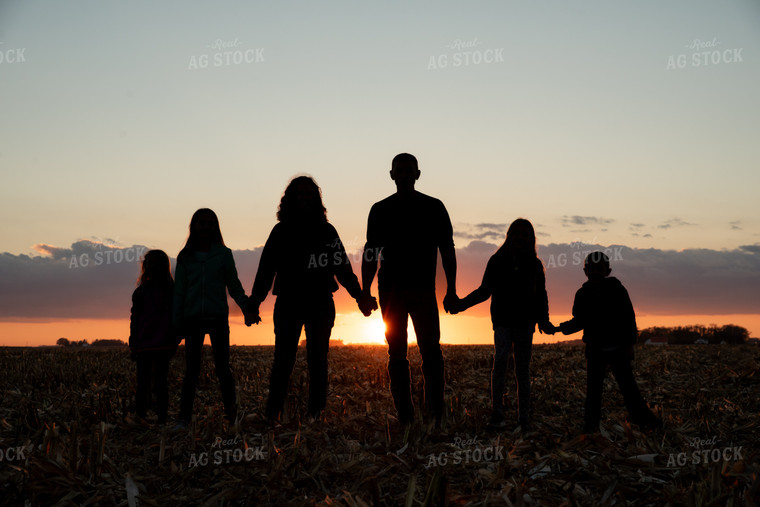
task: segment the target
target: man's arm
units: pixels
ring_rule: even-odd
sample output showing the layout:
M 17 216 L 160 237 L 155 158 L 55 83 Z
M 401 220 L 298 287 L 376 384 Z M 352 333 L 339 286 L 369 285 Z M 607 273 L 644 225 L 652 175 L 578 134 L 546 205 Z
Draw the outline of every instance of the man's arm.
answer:
M 456 276 L 457 268 L 456 257 L 453 238 L 453 228 L 447 211 L 443 203 L 440 203 L 440 234 L 438 244 L 441 256 L 442 264 L 447 282 L 447 289 L 443 304 L 444 310 L 448 313 L 452 311 L 458 303 L 459 299 L 456 293 Z
M 453 244 L 452 245 L 440 248 L 442 264 L 447 282 L 447 291 L 443 303 L 444 309 L 447 313 L 452 311 L 454 305 L 458 302 L 458 298 L 456 290 L 456 277 L 457 267 L 455 251 Z

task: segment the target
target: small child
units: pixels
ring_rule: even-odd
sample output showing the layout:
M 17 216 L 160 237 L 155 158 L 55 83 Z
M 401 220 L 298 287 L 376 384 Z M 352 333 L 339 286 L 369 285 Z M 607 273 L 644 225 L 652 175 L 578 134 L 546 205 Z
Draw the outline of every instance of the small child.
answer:
M 662 428 L 662 421 L 653 414 L 640 393 L 632 371 L 633 347 L 638 337 L 634 310 L 627 291 L 618 279 L 609 276 L 611 272 L 608 257 L 601 251 L 589 253 L 584 262 L 584 271 L 589 280 L 576 292 L 572 313 L 574 318 L 561 324 L 559 328 L 566 336 L 584 329 L 583 339 L 587 364 L 587 388 L 585 404 L 583 433 L 598 432 L 601 415 L 601 403 L 604 379 L 609 365 L 617 382 L 624 399 L 631 421 L 644 429 Z
M 527 219 L 518 218 L 509 226 L 504 243 L 488 261 L 481 286 L 455 304 L 453 313 L 457 313 L 491 298 L 490 309 L 494 332 L 495 348 L 491 380 L 492 396 L 492 412 L 490 426 L 497 429 L 506 427 L 503 402 L 507 364 L 511 350 L 514 345 L 515 371 L 519 409 L 518 418 L 522 431 L 530 431 L 530 375 L 529 370 L 532 351 L 532 338 L 537 323 L 541 333 L 554 334 L 556 328 L 549 322 L 548 303 L 543 265 L 537 255 L 535 232 L 531 223 Z
M 174 285 L 171 274 L 170 262 L 166 253 L 161 250 L 150 250 L 145 254 L 137 287 L 133 293 L 131 315 L 129 345 L 132 359 L 136 361 L 137 373 L 136 414 L 142 419 L 146 419 L 152 377 L 156 400 L 155 411 L 160 425 L 166 422 L 168 407 L 168 387 L 167 379 L 170 359 L 176 352 L 177 344 L 172 325 L 172 305 Z

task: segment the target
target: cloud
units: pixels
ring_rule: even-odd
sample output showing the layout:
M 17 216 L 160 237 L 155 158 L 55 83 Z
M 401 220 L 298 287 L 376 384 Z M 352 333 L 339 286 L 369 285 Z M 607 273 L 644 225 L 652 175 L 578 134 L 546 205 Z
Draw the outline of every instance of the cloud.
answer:
M 539 255 L 545 265 L 551 312 L 565 314 L 570 312 L 574 295 L 585 279 L 582 269 L 583 257 L 592 250 L 607 249 L 613 272 L 629 290 L 637 312 L 660 315 L 757 313 L 760 306 L 760 243 L 745 245 L 732 250 L 690 249 L 682 251 L 632 248 L 622 245 L 605 246 L 579 242 L 539 245 Z M 147 247 L 140 245 L 115 247 L 82 239 L 66 249 L 47 244 L 36 245 L 35 250 L 45 255 L 37 256 L 0 253 L 0 320 L 48 319 L 116 319 L 129 317 L 132 295 L 139 272 L 139 261 Z M 475 240 L 457 250 L 457 286 L 460 297 L 479 287 L 487 261 L 502 242 L 501 236 L 495 241 Z M 233 250 L 239 277 L 248 294 L 261 256 L 261 246 L 251 250 Z M 342 287 L 334 296 L 339 312 L 356 312 L 355 304 Z M 440 299 L 446 289 L 445 276 L 439 265 L 436 284 Z M 480 304 L 466 312 L 471 315 L 489 315 L 489 304 Z M 354 272 L 360 274 L 360 254 L 350 255 Z M 262 308 L 264 312 L 270 311 L 275 298 L 270 294 Z M 231 303 L 231 315 L 240 314 L 235 304 Z
M 608 246 L 577 242 L 568 244 L 539 245 L 539 256 L 545 265 L 551 312 L 569 314 L 575 293 L 586 280 L 582 267 L 583 260 L 590 251 L 602 250 L 607 252 L 611 260 L 612 276 L 618 277 L 628 289 L 637 311 L 641 313 L 661 315 L 696 314 L 755 314 L 760 308 L 760 244 L 742 246 L 732 250 L 690 249 L 682 251 L 632 248 L 621 245 Z M 457 287 L 461 298 L 479 286 L 488 259 L 497 250 L 497 245 L 484 242 L 474 242 L 466 247 L 457 250 L 458 278 Z M 473 314 L 488 315 L 488 304 L 473 308 Z M 438 280 L 439 290 L 446 287 L 442 274 Z
M 568 227 L 580 225 L 607 225 L 612 223 L 616 220 L 599 217 L 587 217 L 575 215 L 571 216 L 564 215 L 560 220 L 563 227 Z
M 696 224 L 687 222 L 679 218 L 675 218 L 666 221 L 656 227 L 660 229 L 668 229 L 676 227 L 683 227 L 694 226 L 698 224 Z
M 728 223 L 731 227 L 731 230 L 744 230 L 742 229 L 744 228 L 740 227 L 741 221 L 733 221 Z
M 131 295 L 139 275 L 141 258 L 148 249 L 145 245 L 133 245 L 129 247 L 118 247 L 88 240 L 80 240 L 66 248 L 45 244 L 38 244 L 33 247 L 41 256 L 14 255 L 9 253 L 0 253 L 0 320 L 7 320 L 37 318 L 80 319 L 108 319 L 129 317 L 131 305 Z M 236 251 L 234 255 L 241 280 L 249 291 L 260 255 L 260 249 Z

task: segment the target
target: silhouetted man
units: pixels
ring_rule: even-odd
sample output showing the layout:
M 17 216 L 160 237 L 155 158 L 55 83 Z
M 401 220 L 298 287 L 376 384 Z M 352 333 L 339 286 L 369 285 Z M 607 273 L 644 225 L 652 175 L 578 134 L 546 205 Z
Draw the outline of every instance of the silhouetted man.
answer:
M 439 249 L 447 282 L 447 293 L 443 303 L 447 312 L 457 299 L 455 286 L 456 264 L 452 226 L 446 209 L 441 201 L 416 191 L 413 186 L 420 175 L 416 158 L 403 152 L 393 159 L 390 175 L 397 188 L 396 193 L 374 204 L 370 211 L 362 267 L 362 284 L 365 301 L 371 301 L 370 288 L 379 264 L 378 285 L 380 307 L 386 326 L 386 337 L 389 347 L 389 359 L 388 368 L 393 398 L 401 424 L 409 424 L 415 419 L 410 387 L 410 371 L 407 356 L 407 321 L 411 317 L 423 363 L 422 367 L 425 383 L 425 400 L 428 413 L 440 424 L 443 408 L 444 364 L 440 346 L 440 329 L 435 287 L 437 256 Z

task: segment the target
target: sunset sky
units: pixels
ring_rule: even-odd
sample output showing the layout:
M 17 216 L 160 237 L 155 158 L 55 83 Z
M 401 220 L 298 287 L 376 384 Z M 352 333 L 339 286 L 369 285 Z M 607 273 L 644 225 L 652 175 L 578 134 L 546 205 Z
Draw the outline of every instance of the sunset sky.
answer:
M 396 190 L 388 174 L 393 155 L 407 151 L 418 156 L 422 175 L 416 188 L 445 202 L 455 229 L 461 297 L 478 286 L 488 258 L 502 242 L 509 222 L 525 216 L 535 225 L 555 324 L 568 317 L 575 292 L 585 279 L 578 259 L 592 247 L 610 248 L 613 272 L 629 288 L 640 326 L 738 323 L 760 337 L 760 93 L 760 4 L 755 0 L 642 2 L 487 1 L 153 2 L 1 0 L 0 17 L 0 345 L 54 344 L 57 339 L 127 338 L 130 301 L 144 248 L 161 248 L 174 258 L 186 240 L 190 216 L 200 206 L 215 209 L 226 242 L 234 253 L 242 283 L 249 293 L 263 244 L 271 230 L 281 193 L 294 174 L 309 173 L 321 186 L 329 217 L 351 253 L 357 275 L 370 205 Z M 340 288 L 334 338 L 350 342 L 382 342 L 382 323 L 377 313 L 366 320 Z M 442 316 L 443 343 L 492 343 L 487 302 L 458 316 Z M 273 344 L 271 294 L 262 308 L 264 323 L 245 329 L 239 311 L 231 313 L 232 344 Z

